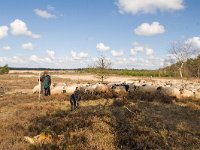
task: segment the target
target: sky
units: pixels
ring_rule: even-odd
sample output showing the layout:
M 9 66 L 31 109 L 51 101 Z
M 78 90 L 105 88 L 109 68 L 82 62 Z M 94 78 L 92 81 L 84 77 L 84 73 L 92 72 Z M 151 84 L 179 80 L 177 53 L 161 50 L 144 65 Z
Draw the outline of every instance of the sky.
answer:
M 200 54 L 200 12 L 199 8 L 200 4 L 200 0 L 27 0 L 1 0 L 0 11 L 0 66 L 7 64 L 11 67 L 48 68 L 55 68 L 70 69 L 88 67 L 93 66 L 99 57 L 103 55 L 111 62 L 111 68 L 126 69 L 157 69 L 170 64 L 169 60 L 172 44 L 176 41 L 190 42 Z

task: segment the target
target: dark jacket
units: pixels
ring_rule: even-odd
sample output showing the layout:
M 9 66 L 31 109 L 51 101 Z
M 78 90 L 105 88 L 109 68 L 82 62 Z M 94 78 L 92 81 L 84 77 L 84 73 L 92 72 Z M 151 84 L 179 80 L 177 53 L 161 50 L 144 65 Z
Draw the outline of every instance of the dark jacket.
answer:
M 44 78 L 44 88 L 49 88 L 51 84 L 51 77 L 48 75 L 47 74 Z

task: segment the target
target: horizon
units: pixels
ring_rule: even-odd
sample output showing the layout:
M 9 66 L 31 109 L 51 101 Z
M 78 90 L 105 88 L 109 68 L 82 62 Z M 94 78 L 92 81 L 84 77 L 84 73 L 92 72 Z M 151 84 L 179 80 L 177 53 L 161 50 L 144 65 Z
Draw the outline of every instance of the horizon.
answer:
M 171 56 L 169 52 L 173 42 L 182 41 L 186 43 L 189 42 L 196 48 L 198 54 L 200 54 L 200 11 L 198 7 L 200 5 L 200 1 L 188 0 L 179 0 L 159 1 L 149 0 L 149 2 L 137 0 L 102 0 L 97 1 L 87 0 L 83 1 L 79 0 L 68 0 L 64 2 L 60 0 L 56 1 L 36 0 L 27 1 L 23 0 L 14 1 L 10 0 L 2 0 L 0 7 L 1 11 L 0 18 L 0 66 L 6 65 L 18 68 L 61 68 L 65 69 L 74 68 L 86 68 L 94 64 L 97 59 L 100 55 L 105 55 L 112 63 L 112 69 L 140 69 L 153 70 L 165 67 L 171 64 L 170 60 Z
M 94 69 L 91 67 L 75 68 L 65 68 L 67 69 L 59 68 L 43 68 L 37 67 L 39 68 L 24 67 L 9 67 L 9 66 L 7 67 L 11 70 L 77 70 L 84 69 L 82 70 L 87 69 Z M 152 71 L 161 69 L 163 68 L 153 69 L 141 69 L 129 68 L 131 69 L 127 68 L 108 68 L 108 70 L 127 70 L 132 71 L 130 70 L 135 71 Z M 1 65 L 0 67 L 2 67 Z

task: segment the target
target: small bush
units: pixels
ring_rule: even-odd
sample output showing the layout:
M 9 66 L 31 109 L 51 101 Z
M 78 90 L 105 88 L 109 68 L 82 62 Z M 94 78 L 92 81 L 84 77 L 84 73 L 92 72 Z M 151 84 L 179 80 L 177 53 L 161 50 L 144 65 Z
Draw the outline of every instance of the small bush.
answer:
M 0 74 L 8 74 L 9 73 L 9 69 L 8 65 L 4 65 L 6 66 L 0 67 Z

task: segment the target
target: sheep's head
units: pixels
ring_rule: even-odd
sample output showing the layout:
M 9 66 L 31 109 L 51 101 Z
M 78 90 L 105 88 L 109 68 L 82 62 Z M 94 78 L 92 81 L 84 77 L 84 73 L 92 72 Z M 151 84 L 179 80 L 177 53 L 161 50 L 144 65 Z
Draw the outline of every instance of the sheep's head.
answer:
M 183 94 L 184 89 L 182 88 L 179 90 L 181 95 L 182 94 Z
M 56 83 L 51 84 L 54 86 L 52 87 L 54 87 L 58 84 Z

